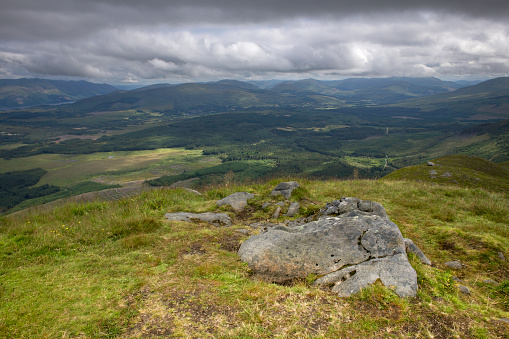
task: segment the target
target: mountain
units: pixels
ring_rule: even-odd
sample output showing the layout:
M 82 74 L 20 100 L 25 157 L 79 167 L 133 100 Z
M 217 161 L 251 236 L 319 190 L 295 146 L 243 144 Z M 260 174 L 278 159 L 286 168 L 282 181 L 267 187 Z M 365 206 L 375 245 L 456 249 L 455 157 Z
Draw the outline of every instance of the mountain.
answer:
M 407 107 L 417 107 L 424 111 L 434 111 L 438 110 L 445 111 L 467 112 L 469 116 L 474 114 L 478 114 L 477 119 L 482 120 L 509 118 L 508 110 L 509 106 L 509 77 L 501 77 L 493 79 L 471 86 L 460 88 L 452 92 L 437 94 L 421 98 L 414 99 L 399 103 L 398 106 Z
M 307 105 L 317 103 L 314 99 L 301 96 L 282 96 L 274 91 L 264 90 L 252 84 L 233 80 L 223 80 L 218 82 L 208 83 L 189 83 L 177 85 L 154 85 L 130 91 L 121 91 L 82 100 L 72 105 L 72 108 L 82 111 L 112 111 L 136 109 L 142 109 L 159 110 L 164 112 L 183 113 L 215 112 L 256 107 L 276 108 L 280 106 Z
M 85 98 L 109 93 L 118 90 L 114 87 L 106 84 L 98 84 L 85 81 L 71 81 L 38 79 L 0 79 L 0 109 L 10 109 L 17 108 L 70 102 Z
M 426 96 L 434 94 L 448 92 L 461 87 L 461 85 L 451 82 L 445 81 L 435 78 L 419 78 L 397 77 L 392 77 L 388 78 L 355 78 L 333 81 L 321 81 L 313 79 L 309 79 L 294 81 L 289 81 L 278 84 L 271 89 L 277 92 L 306 95 L 312 95 L 312 93 L 316 93 L 341 99 L 350 104 L 379 105 L 394 103 L 411 98 Z

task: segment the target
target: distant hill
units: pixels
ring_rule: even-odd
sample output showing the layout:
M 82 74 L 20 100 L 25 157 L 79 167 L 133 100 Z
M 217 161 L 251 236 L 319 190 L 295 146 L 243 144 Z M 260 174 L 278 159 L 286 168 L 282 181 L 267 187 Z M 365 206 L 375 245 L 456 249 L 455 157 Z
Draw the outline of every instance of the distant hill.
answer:
M 82 100 L 76 103 L 72 107 L 81 111 L 112 111 L 134 109 L 151 109 L 165 112 L 182 113 L 191 113 L 225 111 L 255 107 L 276 108 L 282 106 L 290 106 L 295 105 L 299 106 L 316 103 L 314 99 L 303 96 L 282 96 L 274 91 L 264 90 L 250 83 L 231 80 L 224 80 L 219 82 L 209 83 L 191 83 L 176 85 L 154 85 L 130 91 L 121 91 Z
M 98 84 L 85 81 L 68 81 L 40 79 L 0 79 L 0 109 L 8 109 L 70 102 L 93 96 L 105 94 L 118 90 L 114 87 L 106 84 Z
M 347 103 L 353 103 L 369 105 L 378 105 L 394 103 L 408 99 L 452 91 L 462 86 L 453 82 L 445 81 L 435 78 L 419 78 L 397 77 L 391 77 L 389 78 L 356 78 L 334 81 L 321 81 L 313 79 L 309 79 L 294 81 L 289 81 L 278 84 L 271 89 L 280 93 L 302 94 L 309 95 L 313 93 L 317 93 L 342 99 Z
M 425 97 L 409 100 L 399 103 L 398 106 L 409 107 L 417 107 L 424 111 L 446 110 L 460 112 L 469 112 L 471 115 L 476 113 L 480 115 L 471 119 L 482 120 L 509 118 L 509 77 L 502 77 L 493 79 L 471 86 L 461 88 L 451 92 L 432 95 Z
M 498 164 L 485 159 L 469 155 L 449 155 L 432 160 L 435 166 L 430 166 L 426 163 L 418 165 L 406 167 L 395 171 L 384 177 L 384 180 L 404 180 L 425 182 L 429 182 L 441 185 L 449 185 L 472 188 L 480 188 L 492 191 L 509 192 L 509 168 L 504 164 Z

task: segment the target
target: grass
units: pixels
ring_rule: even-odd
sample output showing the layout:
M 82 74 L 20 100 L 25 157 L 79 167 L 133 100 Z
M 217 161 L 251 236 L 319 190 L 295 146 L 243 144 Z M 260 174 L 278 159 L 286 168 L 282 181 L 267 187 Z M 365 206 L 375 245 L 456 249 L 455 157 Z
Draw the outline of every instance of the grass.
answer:
M 3 172 L 17 171 L 39 167 L 47 170 L 48 174 L 41 179 L 40 184 L 65 185 L 72 185 L 82 181 L 97 178 L 106 183 L 118 183 L 126 180 L 145 180 L 164 173 L 178 174 L 185 170 L 195 169 L 210 166 L 220 161 L 209 157 L 201 155 L 201 151 L 178 149 L 158 149 L 150 151 L 120 152 L 104 152 L 91 154 L 73 155 L 45 154 L 8 160 L 0 159 L 0 166 Z
M 417 298 L 402 299 L 378 283 L 349 298 L 342 298 L 328 291 L 310 286 L 313 277 L 287 285 L 278 285 L 254 279 L 246 265 L 239 260 L 235 250 L 248 237 L 234 230 L 242 228 L 257 233 L 248 224 L 270 218 L 272 212 L 256 209 L 271 198 L 270 192 L 280 180 L 239 184 L 231 177 L 227 183 L 203 188 L 201 196 L 182 189 L 148 191 L 134 197 L 113 202 L 64 203 L 53 208 L 41 208 L 2 217 L 0 223 L 0 337 L 23 338 L 144 338 L 189 337 L 212 338 L 413 338 L 418 337 L 507 338 L 509 325 L 498 319 L 509 317 L 509 263 L 498 258 L 498 251 L 509 257 L 509 201 L 507 193 L 415 182 L 391 181 L 313 181 L 296 178 L 302 187 L 291 200 L 300 200 L 302 216 L 342 196 L 353 196 L 382 203 L 405 237 L 410 237 L 434 263 L 432 267 L 422 265 L 414 255 L 408 256 L 418 275 L 419 289 Z M 234 218 L 232 227 L 214 227 L 204 223 L 169 222 L 164 220 L 164 213 L 177 211 L 203 212 L 208 211 L 227 212 Z M 236 215 L 227 207 L 216 207 L 215 201 L 238 190 L 257 194 L 246 211 Z M 443 263 L 450 260 L 460 260 L 466 267 L 460 270 L 448 269 Z M 467 296 L 458 291 L 458 283 L 468 286 L 473 293 Z M 493 279 L 500 284 L 484 283 L 485 279 Z

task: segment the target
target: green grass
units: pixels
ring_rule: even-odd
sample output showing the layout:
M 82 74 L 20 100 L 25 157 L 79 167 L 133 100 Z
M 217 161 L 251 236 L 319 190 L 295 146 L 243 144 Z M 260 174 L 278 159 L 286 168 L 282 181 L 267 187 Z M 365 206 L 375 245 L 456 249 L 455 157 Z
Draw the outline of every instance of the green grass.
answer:
M 272 212 L 254 209 L 270 199 L 270 191 L 281 179 L 242 185 L 232 178 L 218 186 L 204 187 L 200 196 L 184 190 L 154 190 L 117 202 L 64 203 L 52 208 L 40 208 L 1 217 L 0 225 L 0 337 L 21 338 L 106 338 L 189 337 L 212 338 L 388 338 L 443 337 L 508 338 L 508 325 L 497 319 L 509 317 L 509 264 L 496 256 L 499 250 L 509 257 L 509 201 L 507 193 L 403 181 L 317 181 L 296 179 L 302 185 L 293 200 L 301 200 L 301 216 L 343 196 L 353 196 L 382 203 L 405 237 L 410 237 L 434 263 L 432 267 L 421 264 L 412 254 L 410 260 L 418 275 L 419 289 L 417 298 L 402 299 L 378 283 L 349 298 L 342 298 L 328 291 L 309 286 L 313 277 L 284 286 L 253 279 L 247 266 L 239 260 L 235 250 L 246 237 L 234 229 L 249 228 L 249 223 L 269 219 Z M 214 227 L 204 223 L 169 222 L 164 220 L 164 213 L 178 211 L 225 211 L 236 221 L 232 227 Z M 227 207 L 216 207 L 215 201 L 236 191 L 245 191 L 257 194 L 244 214 L 236 215 Z M 453 270 L 442 264 L 450 260 L 459 260 L 467 266 L 461 270 Z M 454 276 L 473 291 L 471 295 L 460 294 Z M 482 282 L 488 278 L 497 281 L 499 286 Z

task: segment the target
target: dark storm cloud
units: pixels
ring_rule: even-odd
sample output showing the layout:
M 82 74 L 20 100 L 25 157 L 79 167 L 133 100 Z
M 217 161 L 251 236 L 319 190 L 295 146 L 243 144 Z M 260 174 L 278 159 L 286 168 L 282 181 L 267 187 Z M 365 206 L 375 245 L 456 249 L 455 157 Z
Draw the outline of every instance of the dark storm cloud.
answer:
M 419 1 L 347 1 L 259 0 L 255 1 L 215 0 L 2 0 L 0 15 L 0 77 L 41 76 L 71 76 L 110 81 L 154 79 L 197 80 L 250 75 L 254 77 L 282 77 L 302 74 L 306 76 L 397 75 L 449 76 L 464 74 L 508 74 L 509 70 L 509 1 L 483 1 L 437 0 Z

